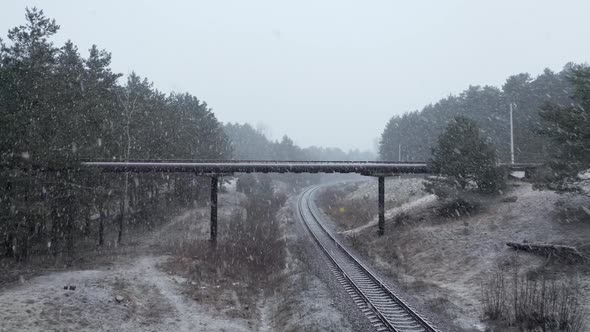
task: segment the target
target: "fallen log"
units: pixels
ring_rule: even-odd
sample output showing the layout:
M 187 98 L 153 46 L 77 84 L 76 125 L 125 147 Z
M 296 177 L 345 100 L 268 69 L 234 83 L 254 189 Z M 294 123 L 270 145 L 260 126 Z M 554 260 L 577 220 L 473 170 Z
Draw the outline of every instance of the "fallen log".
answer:
M 570 262 L 580 262 L 586 259 L 584 255 L 575 247 L 571 246 L 551 244 L 525 243 L 507 242 L 506 245 L 512 248 L 512 249 L 536 253 L 543 255 L 547 257 L 558 257 L 566 260 Z

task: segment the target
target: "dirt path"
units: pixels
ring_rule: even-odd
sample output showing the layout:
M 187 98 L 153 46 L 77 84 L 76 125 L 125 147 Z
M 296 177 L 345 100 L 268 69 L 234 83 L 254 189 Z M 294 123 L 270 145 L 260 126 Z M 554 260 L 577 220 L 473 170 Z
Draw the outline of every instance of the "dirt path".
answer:
M 116 262 L 113 266 L 91 270 L 60 272 L 37 277 L 22 282 L 19 286 L 0 292 L 0 331 L 39 331 L 58 330 L 72 331 L 208 331 L 243 331 L 250 330 L 251 322 L 239 319 L 225 320 L 218 317 L 202 304 L 186 298 L 182 292 L 182 284 L 188 281 L 176 276 L 167 274 L 158 269 L 158 265 L 166 260 L 166 256 L 139 255 L 131 261 Z M 187 211 L 148 238 L 145 247 L 163 238 L 177 223 L 185 220 L 193 215 L 194 211 Z M 74 290 L 63 288 L 73 286 Z
M 429 194 L 403 204 L 401 206 L 386 210 L 385 213 L 385 220 L 391 220 L 397 215 L 404 213 L 409 213 L 413 210 L 418 209 L 423 209 L 429 206 L 432 206 L 436 201 L 436 195 Z M 344 235 L 355 235 L 360 233 L 371 229 L 375 229 L 378 223 L 378 218 L 373 218 L 372 220 L 365 224 L 356 228 L 344 231 L 338 232 Z
M 184 211 L 157 230 L 129 241 L 129 245 L 121 248 L 126 254 L 104 258 L 108 265 L 99 265 L 87 270 L 51 272 L 30 279 L 22 278 L 21 283 L 0 290 L 0 331 L 233 331 L 299 331 L 303 330 L 342 331 L 365 330 L 362 324 L 351 324 L 351 317 L 355 317 L 356 312 L 343 314 L 335 303 L 337 299 L 326 282 L 310 272 L 303 246 L 296 230 L 297 223 L 289 206 L 285 206 L 278 215 L 288 254 L 286 266 L 273 280 L 275 284 L 257 289 L 237 280 L 227 279 L 204 268 L 191 274 L 173 273 L 175 264 L 195 264 L 190 255 L 186 261 L 171 259 L 160 252 L 181 248 L 183 243 L 190 243 L 196 239 L 206 241 L 208 234 L 208 210 L 204 207 Z M 231 193 L 219 200 L 226 206 L 219 211 L 222 220 L 230 220 L 230 213 L 241 206 L 238 193 Z

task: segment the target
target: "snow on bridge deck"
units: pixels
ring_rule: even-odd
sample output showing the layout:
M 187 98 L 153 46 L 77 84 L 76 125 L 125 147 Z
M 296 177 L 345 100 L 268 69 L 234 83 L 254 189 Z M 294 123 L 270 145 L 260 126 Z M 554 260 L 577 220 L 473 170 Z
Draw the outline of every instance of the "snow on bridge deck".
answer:
M 247 161 L 237 160 L 235 161 L 137 161 L 123 162 L 101 161 L 90 161 L 82 162 L 82 166 L 98 168 L 108 172 L 187 172 L 205 175 L 213 174 L 252 173 L 256 172 L 263 173 L 355 173 L 378 176 L 405 173 L 428 173 L 427 163 L 411 162 L 392 162 L 370 161 L 363 162 L 347 161 Z

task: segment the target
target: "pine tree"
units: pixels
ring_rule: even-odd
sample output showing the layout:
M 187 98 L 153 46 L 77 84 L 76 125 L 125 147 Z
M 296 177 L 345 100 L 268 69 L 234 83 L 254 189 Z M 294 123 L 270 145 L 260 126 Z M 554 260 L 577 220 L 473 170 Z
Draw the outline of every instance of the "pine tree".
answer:
M 562 105 L 554 103 L 547 103 L 541 107 L 539 114 L 542 120 L 542 124 L 538 130 L 539 135 L 552 141 L 555 146 L 547 169 L 541 170 L 536 185 L 541 188 L 545 187 L 555 189 L 561 192 L 567 192 L 571 191 L 588 193 L 583 189 L 583 184 L 587 181 L 581 173 L 587 172 L 590 167 L 590 67 L 584 65 L 572 66 L 568 79 L 573 86 L 572 105 Z
M 457 116 L 441 135 L 438 140 L 438 145 L 432 150 L 433 157 L 431 163 L 432 170 L 436 173 L 453 179 L 461 189 L 465 189 L 472 182 L 476 184 L 478 189 L 483 192 L 495 192 L 503 186 L 503 179 L 496 165 L 497 159 L 494 146 L 486 141 L 480 134 L 480 130 L 476 123 L 472 120 L 463 116 Z

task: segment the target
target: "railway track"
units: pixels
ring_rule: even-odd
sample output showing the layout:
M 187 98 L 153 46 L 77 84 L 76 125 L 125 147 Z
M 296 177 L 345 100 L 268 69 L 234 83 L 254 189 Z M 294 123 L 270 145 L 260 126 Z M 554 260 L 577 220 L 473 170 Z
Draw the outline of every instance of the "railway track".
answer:
M 439 331 L 423 318 L 409 305 L 389 288 L 357 258 L 351 253 L 332 235 L 330 231 L 321 224 L 317 208 L 311 199 L 314 192 L 318 187 L 313 187 L 303 191 L 298 200 L 298 210 L 301 220 L 326 256 L 329 267 L 355 303 L 366 316 L 377 331 L 416 332 L 435 332 Z

